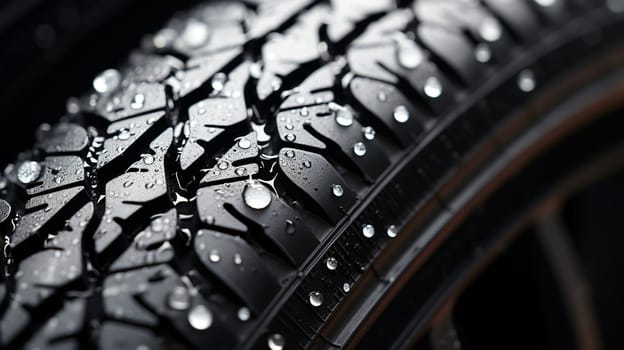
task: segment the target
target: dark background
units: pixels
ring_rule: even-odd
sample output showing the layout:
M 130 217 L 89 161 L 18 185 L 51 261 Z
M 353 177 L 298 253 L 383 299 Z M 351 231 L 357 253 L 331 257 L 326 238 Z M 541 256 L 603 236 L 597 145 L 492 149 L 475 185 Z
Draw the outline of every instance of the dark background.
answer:
M 3 122 L 0 128 L 0 168 L 12 162 L 19 151 L 29 149 L 33 143 L 36 127 L 43 122 L 53 122 L 63 115 L 67 99 L 72 96 L 79 96 L 90 89 L 92 80 L 99 71 L 119 65 L 133 48 L 138 48 L 142 35 L 157 31 L 176 12 L 192 6 L 197 0 L 2 0 L 0 6 L 0 117 Z

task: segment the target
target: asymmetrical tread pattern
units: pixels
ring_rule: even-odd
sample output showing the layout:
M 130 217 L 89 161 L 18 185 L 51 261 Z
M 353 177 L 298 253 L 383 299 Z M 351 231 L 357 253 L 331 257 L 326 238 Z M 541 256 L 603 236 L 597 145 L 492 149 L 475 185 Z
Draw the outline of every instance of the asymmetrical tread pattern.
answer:
M 387 243 L 394 238 L 421 201 L 435 195 L 436 186 L 481 142 L 490 142 L 490 132 L 507 108 L 528 98 L 556 68 L 526 67 L 497 91 L 507 97 L 472 102 L 472 96 L 518 56 L 568 22 L 594 12 L 609 12 L 601 1 L 570 0 L 544 1 L 489 0 L 343 1 L 288 0 L 208 3 L 176 16 L 161 30 L 149 36 L 119 69 L 105 71 L 94 80 L 94 91 L 68 102 L 67 114 L 55 126 L 41 125 L 34 148 L 19 155 L 0 181 L 0 225 L 5 241 L 0 282 L 0 348 L 101 348 L 105 349 L 230 348 L 288 349 L 307 348 L 318 339 L 320 330 Z M 398 168 L 409 153 L 415 154 L 409 174 Z M 381 182 L 388 184 L 372 198 L 371 194 Z

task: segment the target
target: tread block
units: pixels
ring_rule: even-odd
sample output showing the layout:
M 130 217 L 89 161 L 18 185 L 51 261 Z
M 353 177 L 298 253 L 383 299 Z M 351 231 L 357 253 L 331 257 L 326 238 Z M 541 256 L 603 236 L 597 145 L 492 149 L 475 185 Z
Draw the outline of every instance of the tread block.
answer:
M 484 79 L 485 66 L 476 59 L 476 51 L 473 44 L 469 41 L 467 37 L 453 33 L 443 28 L 429 24 L 424 24 L 418 27 L 418 36 L 423 44 L 450 67 L 454 73 L 458 76 L 464 85 L 470 87 L 474 87 Z M 488 46 L 482 46 L 488 52 L 490 56 L 494 55 Z M 499 59 L 502 57 L 494 57 Z M 488 61 L 492 58 L 488 58 Z
M 166 265 L 162 265 L 121 272 L 113 273 L 104 279 L 102 293 L 104 314 L 111 319 L 127 322 L 148 327 L 156 327 L 159 323 L 157 316 L 148 309 L 143 306 L 137 299 L 139 295 L 154 287 L 154 282 L 162 278 L 170 278 L 174 273 L 172 269 Z
M 284 143 L 312 147 L 322 150 L 326 149 L 328 145 L 340 150 L 341 156 L 349 159 L 370 181 L 374 180 L 385 170 L 389 163 L 388 157 L 378 143 L 366 136 L 365 129 L 356 118 L 351 108 L 333 103 L 332 104 L 298 108 L 282 112 L 277 115 L 277 129 L 280 137 Z
M 93 214 L 93 203 L 88 203 L 70 218 L 66 227 L 55 234 L 49 234 L 45 249 L 35 253 L 20 262 L 16 279 L 17 294 L 20 295 L 20 302 L 31 307 L 38 305 L 57 289 L 61 288 L 81 278 L 84 270 L 82 240 L 83 233 Z
M 218 182 L 252 176 L 257 174 L 259 170 L 258 164 L 249 162 L 256 162 L 259 154 L 256 133 L 257 132 L 253 131 L 245 136 L 235 139 L 235 145 L 226 152 L 223 156 L 218 159 L 217 164 L 212 167 L 200 181 L 200 186 L 206 186 Z
M 98 156 L 97 168 L 103 168 L 121 155 L 128 154 L 138 140 L 143 138 L 143 135 L 154 129 L 157 124 L 164 118 L 165 112 L 154 112 L 145 115 L 117 122 L 110 125 L 107 129 L 108 134 L 112 136 L 104 141 L 103 149 Z
M 232 48 L 205 56 L 203 56 L 191 59 L 187 62 L 187 68 L 182 75 L 181 81 L 178 93 L 180 98 L 183 98 L 207 82 L 213 76 L 220 71 L 235 58 L 242 54 L 242 48 Z
M 102 324 L 99 331 L 98 342 L 98 348 L 103 349 L 143 349 L 162 350 L 167 349 L 166 344 L 159 338 L 157 333 L 147 328 L 111 321 L 107 321 Z
M 189 119 L 184 130 L 188 140 L 183 147 L 180 159 L 180 165 L 183 170 L 187 169 L 205 153 L 205 148 L 210 146 L 214 140 L 230 127 L 247 120 L 246 104 L 242 93 L 249 73 L 246 65 L 241 65 L 229 75 L 216 75 L 211 83 L 213 87 L 213 93 L 211 97 L 194 104 L 188 109 Z
M 45 158 L 43 162 L 40 163 L 44 170 L 38 181 L 32 184 L 34 186 L 27 188 L 27 193 L 32 196 L 44 192 L 52 191 L 58 188 L 73 185 L 78 185 L 84 181 L 84 177 L 83 160 L 77 156 L 50 156 Z
M 538 36 L 541 25 L 527 2 L 512 0 L 484 0 L 484 3 L 498 16 L 502 19 L 516 36 L 525 42 L 533 42 Z
M 349 86 L 350 92 L 357 102 L 370 113 L 379 121 L 378 125 L 389 132 L 395 137 L 400 144 L 406 146 L 412 141 L 418 138 L 424 132 L 426 123 L 428 119 L 428 114 L 417 107 L 396 88 L 391 84 L 369 79 L 356 77 L 351 81 Z M 399 118 L 395 117 L 395 113 L 401 109 L 402 105 L 407 111 L 407 117 Z M 379 97 L 380 92 L 385 97 L 381 101 Z
M 122 229 L 117 220 L 126 220 L 144 205 L 164 197 L 167 193 L 167 188 L 164 158 L 171 144 L 173 134 L 172 129 L 168 128 L 149 145 L 154 154 L 144 154 L 141 160 L 137 161 L 130 166 L 127 172 L 109 181 L 106 185 L 106 210 L 94 237 L 95 252 L 101 253 L 113 243 L 122 233 Z
M 444 114 L 454 104 L 456 89 L 451 83 L 433 63 L 428 60 L 426 52 L 413 41 L 404 37 L 400 39 L 383 45 L 359 48 L 355 47 L 350 49 L 347 54 L 350 69 L 357 76 L 371 78 L 393 84 L 397 84 L 401 81 L 405 81 L 409 86 L 411 93 L 415 93 L 419 100 L 433 112 L 438 115 Z M 411 53 L 409 54 L 422 56 L 421 60 L 413 66 L 406 67 L 399 62 L 402 50 L 421 51 L 417 54 Z M 382 100 L 386 97 L 382 94 L 378 94 L 377 99 Z
M 148 227 L 140 232 L 135 236 L 133 244 L 118 258 L 111 265 L 110 270 L 115 271 L 131 269 L 146 266 L 160 264 L 171 261 L 174 257 L 174 251 L 173 247 L 169 242 L 175 238 L 177 227 L 177 213 L 175 209 L 171 209 L 165 213 L 153 219 Z
M 252 40 L 257 40 L 273 31 L 276 31 L 281 24 L 287 22 L 312 4 L 314 0 L 289 0 L 287 1 L 268 1 L 259 3 L 256 12 L 256 16 L 246 16 L 245 19 L 248 30 L 247 36 Z
M 28 213 L 21 218 L 16 227 L 11 237 L 11 247 L 15 248 L 20 245 L 25 241 L 36 235 L 42 235 L 45 228 L 51 221 L 57 221 L 57 217 L 61 216 L 60 212 L 71 209 L 66 205 L 70 202 L 84 195 L 84 187 L 74 187 L 45 195 L 33 197 L 26 202 L 25 208 Z
M 296 268 L 303 262 L 318 244 L 318 240 L 309 228 L 301 221 L 297 212 L 280 199 L 266 187 L 254 180 L 239 181 L 202 189 L 198 196 L 198 211 L 201 219 L 209 225 L 224 229 L 244 232 L 247 228 L 252 232 L 256 231 L 270 241 Z M 252 191 L 259 187 L 256 193 L 268 194 L 266 207 L 259 209 L 249 206 L 246 191 Z
M 184 68 L 184 62 L 174 56 L 168 55 L 164 56 L 144 53 L 139 51 L 134 51 L 129 57 L 127 65 L 122 68 L 122 75 L 125 82 L 130 83 L 144 82 L 149 83 L 158 83 L 163 81 L 171 75 Z
M 348 211 L 355 203 L 357 199 L 355 192 L 348 187 L 342 178 L 330 163 L 321 156 L 315 153 L 289 148 L 281 148 L 279 155 L 279 165 L 282 172 L 289 182 L 298 188 L 313 200 L 317 207 L 321 209 L 327 216 L 332 221 L 336 222 L 343 218 Z
M 197 232 L 194 242 L 195 253 L 205 268 L 227 286 L 256 314 L 261 313 L 280 290 L 280 285 L 276 278 L 268 271 L 260 258 L 248 244 L 240 238 L 204 229 Z M 261 284 L 263 288 L 252 288 Z
M 12 301 L 4 311 L 0 317 L 0 344 L 4 349 L 19 335 L 26 330 L 31 321 L 30 315 L 17 301 Z
M 326 7 L 315 7 L 299 18 L 297 23 L 283 34 L 272 35 L 262 48 L 262 55 L 264 67 L 262 74 L 257 83 L 257 97 L 263 101 L 281 87 L 281 77 L 285 77 L 291 74 L 304 63 L 311 62 L 320 59 L 320 53 L 318 47 L 320 41 L 319 34 L 319 28 L 328 14 Z
M 140 301 L 154 312 L 183 339 L 193 348 L 205 348 L 207 344 L 211 344 L 209 348 L 222 349 L 230 349 L 234 348 L 237 340 L 234 331 L 241 330 L 240 326 L 235 330 L 223 319 L 224 315 L 215 311 L 219 305 L 213 300 L 204 298 L 194 289 L 188 289 L 182 285 L 182 280 L 172 272 L 161 278 L 154 281 L 151 287 L 137 297 Z
M 32 349 L 79 349 L 78 345 L 76 341 L 71 339 L 62 341 L 58 339 L 69 338 L 78 334 L 83 329 L 86 310 L 86 300 L 82 299 L 74 299 L 66 301 L 62 309 L 45 323 L 42 327 L 27 343 L 25 348 Z
M 51 128 L 49 131 L 46 131 L 39 135 L 36 147 L 42 150 L 47 154 L 62 153 L 75 153 L 83 151 L 87 146 L 89 142 L 89 139 L 87 131 L 79 125 L 71 123 L 59 123 Z
M 101 116 L 111 122 L 117 121 L 147 112 L 166 109 L 167 105 L 167 98 L 164 85 L 156 83 L 139 83 L 135 84 L 130 84 L 127 88 L 121 89 L 110 95 L 104 95 L 92 94 L 88 101 L 83 101 L 82 110 L 89 111 Z

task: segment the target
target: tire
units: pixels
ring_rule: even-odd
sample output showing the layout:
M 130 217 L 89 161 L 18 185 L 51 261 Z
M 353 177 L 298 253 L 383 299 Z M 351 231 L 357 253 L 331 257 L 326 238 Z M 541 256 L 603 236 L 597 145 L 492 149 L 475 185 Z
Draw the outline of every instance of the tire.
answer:
M 376 275 L 380 298 L 408 264 L 403 259 L 384 266 L 378 257 L 395 254 L 387 246 L 407 231 L 415 216 L 427 211 L 429 219 L 452 215 L 443 204 L 452 194 L 441 190 L 479 147 L 497 151 L 530 128 L 529 121 L 513 135 L 501 132 L 511 116 L 572 70 L 590 64 L 617 40 L 622 28 L 618 1 L 522 1 L 502 0 L 468 1 L 366 2 L 341 2 L 336 6 L 304 0 L 266 3 L 212 2 L 176 16 L 164 29 L 148 37 L 119 70 L 107 70 L 93 80 L 94 89 L 82 98 L 69 100 L 66 115 L 55 126 L 44 124 L 37 131 L 38 143 L 6 169 L 1 201 L 6 273 L 0 285 L 0 344 L 7 348 L 88 348 L 123 349 L 196 348 L 326 348 L 343 346 L 365 316 L 341 311 L 342 331 L 326 331 L 348 298 L 364 285 L 364 276 Z M 488 170 L 482 163 L 472 170 L 477 174 Z M 414 250 L 406 261 L 417 259 Z

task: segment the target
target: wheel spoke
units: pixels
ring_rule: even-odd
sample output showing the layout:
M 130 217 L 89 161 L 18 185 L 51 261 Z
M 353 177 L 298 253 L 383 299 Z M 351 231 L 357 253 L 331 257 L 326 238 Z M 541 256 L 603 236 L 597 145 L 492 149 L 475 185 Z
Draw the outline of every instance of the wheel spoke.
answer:
M 538 233 L 537 237 L 542 247 L 544 255 L 549 263 L 554 275 L 566 308 L 577 337 L 577 343 L 581 349 L 601 349 L 601 342 L 597 320 L 590 294 L 590 286 L 585 277 L 566 228 L 557 212 L 538 221 L 536 225 Z

